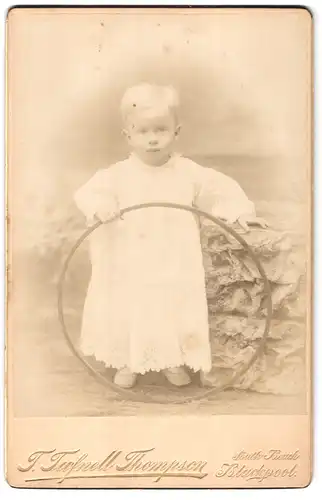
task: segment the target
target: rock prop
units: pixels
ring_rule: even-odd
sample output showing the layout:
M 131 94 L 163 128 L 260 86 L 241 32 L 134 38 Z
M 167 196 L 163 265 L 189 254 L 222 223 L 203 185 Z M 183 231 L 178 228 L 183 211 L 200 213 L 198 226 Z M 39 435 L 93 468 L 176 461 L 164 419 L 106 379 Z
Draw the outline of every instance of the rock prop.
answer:
M 264 331 L 266 313 L 262 279 L 255 264 L 247 252 L 238 241 L 208 221 L 203 219 L 201 226 L 201 238 L 204 255 L 210 323 L 210 333 L 213 356 L 213 370 L 202 378 L 205 386 L 215 387 L 223 384 L 239 371 L 255 352 Z M 255 391 L 282 394 L 294 394 L 302 391 L 304 384 L 305 330 L 305 291 L 303 259 L 300 249 L 295 245 L 287 234 L 271 230 L 252 228 L 251 232 L 241 235 L 261 261 L 271 287 L 273 307 L 273 320 L 263 355 L 252 366 L 234 385 L 235 389 L 250 389 Z

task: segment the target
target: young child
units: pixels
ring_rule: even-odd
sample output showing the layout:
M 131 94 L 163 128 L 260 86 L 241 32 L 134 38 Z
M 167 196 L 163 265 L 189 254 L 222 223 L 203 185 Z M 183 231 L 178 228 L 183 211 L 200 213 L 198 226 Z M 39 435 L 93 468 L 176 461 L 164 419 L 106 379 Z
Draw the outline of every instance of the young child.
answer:
M 204 269 L 198 218 L 191 212 L 170 208 L 151 207 L 130 212 L 98 228 L 90 237 L 90 251 L 92 274 L 84 307 L 81 337 L 81 349 L 85 355 L 92 355 L 106 365 L 117 369 L 114 382 L 125 389 L 135 385 L 137 375 L 151 371 L 163 371 L 169 382 L 177 386 L 189 385 L 190 377 L 183 367 L 188 366 L 194 371 L 208 372 L 211 368 L 211 357 Z M 132 205 L 151 202 L 169 202 L 197 207 L 225 220 L 230 224 L 237 221 L 247 231 L 249 222 L 265 226 L 265 222 L 256 217 L 254 207 L 236 182 L 215 170 L 201 166 L 175 152 L 175 145 L 180 129 L 177 94 L 173 88 L 142 84 L 127 90 L 121 103 L 124 125 L 124 133 L 131 152 L 128 158 L 96 173 L 75 195 L 76 204 L 90 223 L 98 219 L 104 222 L 112 219 L 121 209 Z

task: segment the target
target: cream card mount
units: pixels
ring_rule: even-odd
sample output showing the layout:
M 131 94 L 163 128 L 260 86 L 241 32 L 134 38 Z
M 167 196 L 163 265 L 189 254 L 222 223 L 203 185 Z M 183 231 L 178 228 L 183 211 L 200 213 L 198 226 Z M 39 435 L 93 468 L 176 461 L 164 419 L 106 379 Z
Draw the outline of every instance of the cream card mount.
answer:
M 304 487 L 311 481 L 312 225 L 312 95 L 313 91 L 312 16 L 306 8 L 14 7 L 7 15 L 7 328 L 6 345 L 7 481 L 13 486 L 25 488 L 255 488 Z

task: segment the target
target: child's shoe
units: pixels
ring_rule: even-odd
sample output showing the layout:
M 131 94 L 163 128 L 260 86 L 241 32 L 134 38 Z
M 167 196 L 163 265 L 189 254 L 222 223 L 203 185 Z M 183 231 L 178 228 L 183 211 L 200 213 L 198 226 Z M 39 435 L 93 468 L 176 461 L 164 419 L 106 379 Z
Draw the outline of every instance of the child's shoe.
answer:
M 188 385 L 192 382 L 191 381 L 190 377 L 183 367 L 177 367 L 173 368 L 169 368 L 164 370 L 164 374 L 167 379 L 172 385 L 179 386 L 184 386 Z
M 118 369 L 114 377 L 114 383 L 120 387 L 125 388 L 130 388 L 134 386 L 136 382 L 137 376 L 138 375 L 132 372 L 131 372 L 129 368 L 125 367 L 126 368 Z

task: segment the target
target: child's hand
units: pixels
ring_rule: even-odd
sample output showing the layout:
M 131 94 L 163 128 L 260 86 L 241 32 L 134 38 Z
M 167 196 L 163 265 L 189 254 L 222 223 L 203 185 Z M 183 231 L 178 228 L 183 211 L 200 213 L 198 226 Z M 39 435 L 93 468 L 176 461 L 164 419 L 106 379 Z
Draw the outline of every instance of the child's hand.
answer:
M 256 225 L 257 225 L 263 228 L 267 228 L 268 226 L 267 221 L 266 223 L 265 219 L 254 216 L 240 216 L 237 221 L 241 227 L 246 231 L 244 232 L 249 232 L 249 226 Z
M 103 223 L 110 221 L 117 218 L 120 214 L 120 213 L 121 212 L 117 211 L 100 210 L 95 213 L 95 218 Z

